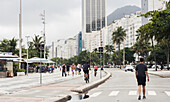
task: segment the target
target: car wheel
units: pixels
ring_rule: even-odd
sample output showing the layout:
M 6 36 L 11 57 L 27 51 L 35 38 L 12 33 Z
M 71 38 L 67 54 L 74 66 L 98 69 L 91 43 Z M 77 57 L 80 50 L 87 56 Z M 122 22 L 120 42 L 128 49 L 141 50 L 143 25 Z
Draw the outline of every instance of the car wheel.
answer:
M 124 71 L 127 72 L 127 70 Z

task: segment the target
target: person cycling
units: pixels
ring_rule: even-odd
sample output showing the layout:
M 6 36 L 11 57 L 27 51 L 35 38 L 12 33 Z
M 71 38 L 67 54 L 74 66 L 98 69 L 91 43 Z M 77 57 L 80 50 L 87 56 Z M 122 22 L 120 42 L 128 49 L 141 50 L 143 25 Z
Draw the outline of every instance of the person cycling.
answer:
M 90 66 L 87 61 L 86 63 L 83 67 L 84 75 L 86 83 L 88 82 L 89 84 L 89 72 Z
M 97 72 L 98 66 L 96 66 L 98 65 L 94 66 L 94 75 L 96 78 Z

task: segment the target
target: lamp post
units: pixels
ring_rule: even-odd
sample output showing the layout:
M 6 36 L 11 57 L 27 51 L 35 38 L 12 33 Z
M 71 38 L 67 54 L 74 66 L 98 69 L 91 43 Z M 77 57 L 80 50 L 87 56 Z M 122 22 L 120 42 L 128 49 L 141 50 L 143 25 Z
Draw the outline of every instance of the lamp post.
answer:
M 25 36 L 27 39 L 27 77 L 28 75 L 28 46 L 29 48 L 28 38 L 31 36 Z
M 46 40 L 45 33 L 45 29 L 46 25 L 45 27 L 46 22 L 45 19 L 46 21 L 45 16 L 45 10 L 42 12 L 44 13 L 39 15 L 42 17 L 42 22 L 44 26 L 43 31 L 44 44 L 44 59 L 46 54 L 45 48 Z
M 22 51 L 22 0 L 20 0 L 20 7 L 19 20 L 19 54 L 20 60 L 19 65 L 19 69 L 21 69 L 21 65 Z
M 42 53 L 41 44 L 40 45 L 40 84 L 42 84 L 42 74 L 41 61 Z
M 125 65 L 125 40 L 123 43 L 123 49 L 124 47 L 123 52 L 123 65 Z

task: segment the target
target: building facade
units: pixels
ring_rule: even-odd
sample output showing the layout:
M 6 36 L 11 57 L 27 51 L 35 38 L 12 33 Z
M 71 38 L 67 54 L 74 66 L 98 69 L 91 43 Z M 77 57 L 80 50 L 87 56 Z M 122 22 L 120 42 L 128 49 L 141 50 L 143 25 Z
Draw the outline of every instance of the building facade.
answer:
M 101 31 L 105 28 L 106 30 L 107 24 L 106 7 L 106 0 L 82 0 L 82 30 L 83 44 L 83 48 L 85 48 L 87 50 L 92 51 L 92 50 L 94 46 L 91 45 L 97 45 L 98 45 L 98 41 L 96 44 L 94 44 L 95 41 L 94 40 L 98 38 L 96 34 L 100 34 L 100 32 L 104 32 L 102 33 L 103 35 L 106 33 L 103 33 L 106 31 Z M 96 38 L 93 37 L 96 36 Z M 103 37 L 104 40 L 104 36 Z M 92 42 L 93 40 L 94 42 Z
M 115 20 L 114 23 L 110 24 L 108 27 L 107 40 L 107 44 L 112 45 L 113 45 L 112 39 L 112 35 L 113 31 L 116 31 L 118 27 L 122 26 L 123 28 L 126 32 L 126 37 L 124 41 L 121 45 L 122 46 L 120 46 L 122 50 L 125 47 L 131 47 L 135 44 L 136 40 L 138 34 L 136 32 L 142 24 L 141 17 L 137 17 L 142 13 L 139 11 L 134 14 L 128 15 L 124 15 L 126 16 L 118 20 Z M 118 51 L 118 45 L 114 45 L 116 51 L 117 49 Z
M 76 43 L 77 49 L 76 54 L 78 55 L 82 50 L 82 32 L 79 32 L 76 37 Z
M 164 7 L 163 1 L 159 0 L 141 0 L 141 13 L 144 14 L 148 12 L 148 11 L 159 10 L 163 9 Z M 143 25 L 149 22 L 149 19 L 144 17 L 142 17 L 142 25 Z
M 49 52 L 49 57 L 47 58 L 51 59 L 55 57 L 56 57 L 56 52 L 54 44 L 54 42 L 52 42 L 52 45 L 48 46 Z

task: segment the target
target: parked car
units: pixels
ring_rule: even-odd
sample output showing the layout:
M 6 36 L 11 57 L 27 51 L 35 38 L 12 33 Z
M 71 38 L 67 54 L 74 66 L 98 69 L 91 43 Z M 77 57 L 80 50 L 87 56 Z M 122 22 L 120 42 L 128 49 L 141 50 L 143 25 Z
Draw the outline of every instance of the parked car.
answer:
M 147 65 L 147 68 L 151 68 L 152 66 L 151 65 Z
M 168 69 L 168 67 L 166 63 L 164 66 L 164 69 Z M 170 63 L 169 66 L 170 68 Z
M 104 68 L 109 68 L 109 65 L 104 65 Z
M 157 65 L 157 68 L 161 69 L 161 66 L 159 65 Z M 155 68 L 155 65 L 153 65 L 152 68 Z
M 126 65 L 125 68 L 125 72 L 129 71 L 133 72 L 133 69 L 134 67 L 130 65 Z

